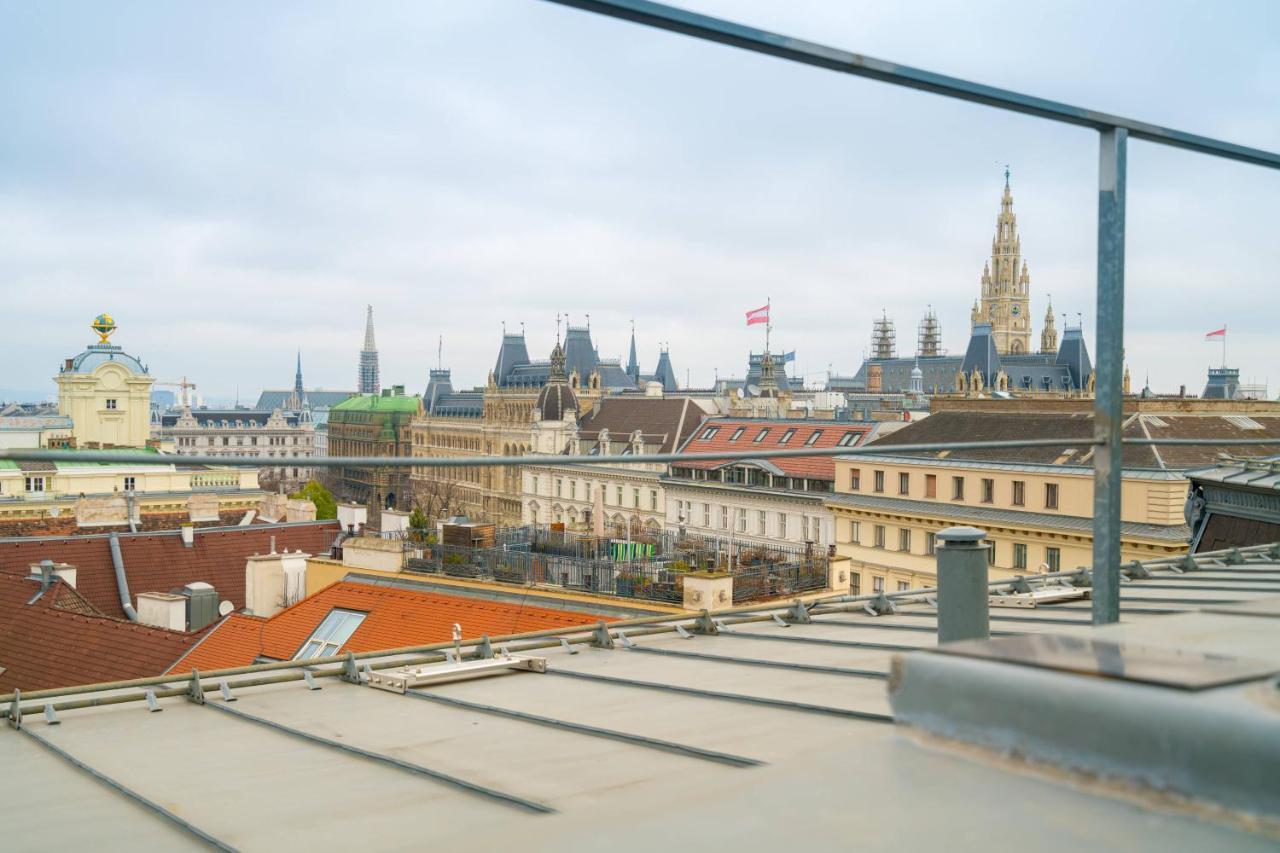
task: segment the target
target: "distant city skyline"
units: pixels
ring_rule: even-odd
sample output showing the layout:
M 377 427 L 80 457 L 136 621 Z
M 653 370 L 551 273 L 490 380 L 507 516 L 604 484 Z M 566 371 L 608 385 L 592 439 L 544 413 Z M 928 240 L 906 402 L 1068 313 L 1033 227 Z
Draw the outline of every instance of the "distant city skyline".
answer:
M 666 341 L 680 382 L 707 387 L 715 376 L 742 376 L 764 333 L 744 326 L 741 313 L 772 298 L 774 351 L 797 350 L 797 375 L 855 372 L 882 308 L 897 322 L 900 355 L 914 349 L 916 323 L 932 305 L 948 351 L 963 350 L 1008 163 L 1038 329 L 1050 293 L 1060 322 L 1080 318 L 1094 348 L 1095 135 L 836 75 L 543 4 L 492 1 L 291 8 L 232 3 L 215 8 L 14 6 L 8 13 L 0 107 L 9 119 L 0 147 L 0 256 L 10 316 L 0 394 L 52 396 L 57 365 L 93 340 L 87 324 L 104 310 L 117 317 L 115 342 L 144 360 L 158 380 L 192 377 L 207 400 L 253 402 L 262 388 L 292 388 L 297 349 L 307 387 L 355 388 L 367 303 L 374 307 L 382 384 L 422 391 L 443 334 L 443 360 L 460 388 L 484 383 L 506 325 L 526 328 L 532 358 L 550 353 L 558 312 L 591 326 L 602 357 L 626 359 L 633 317 L 642 372 L 652 370 Z M 1280 8 L 1268 3 L 1162 5 L 1161 14 L 1100 4 L 1059 8 L 1010 3 L 843 4 L 702 0 L 687 7 L 819 42 L 1269 149 L 1280 149 Z M 1280 246 L 1273 236 L 1280 175 L 1134 142 L 1130 149 L 1126 345 L 1134 388 L 1198 392 L 1221 350 L 1203 334 L 1227 325 L 1229 364 L 1278 393 L 1280 345 L 1273 334 Z

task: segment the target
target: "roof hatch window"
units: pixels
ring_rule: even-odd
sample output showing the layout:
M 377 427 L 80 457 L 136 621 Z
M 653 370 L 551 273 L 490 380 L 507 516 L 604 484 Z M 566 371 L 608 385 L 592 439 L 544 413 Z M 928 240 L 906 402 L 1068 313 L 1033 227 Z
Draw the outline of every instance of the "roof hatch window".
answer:
M 367 614 L 362 612 L 335 608 L 331 610 L 295 656 L 295 660 L 322 657 L 334 656 L 348 640 L 364 620 Z

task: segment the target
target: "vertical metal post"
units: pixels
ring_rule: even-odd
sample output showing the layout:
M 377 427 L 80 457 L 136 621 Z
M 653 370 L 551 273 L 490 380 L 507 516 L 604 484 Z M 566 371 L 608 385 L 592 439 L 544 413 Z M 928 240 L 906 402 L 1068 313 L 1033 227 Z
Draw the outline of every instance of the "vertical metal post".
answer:
M 1094 625 L 1119 622 L 1121 539 L 1122 448 L 1121 444 L 1124 306 L 1124 242 L 1127 129 L 1113 128 L 1100 132 L 1098 233 L 1097 244 L 1097 358 L 1094 415 L 1095 437 L 1100 443 L 1094 454 L 1094 508 L 1092 617 Z
M 984 639 L 989 638 L 989 616 L 988 553 L 991 546 L 985 543 L 986 532 L 972 527 L 961 526 L 944 529 L 937 534 L 937 541 L 941 543 L 937 550 L 938 643 L 961 640 Z

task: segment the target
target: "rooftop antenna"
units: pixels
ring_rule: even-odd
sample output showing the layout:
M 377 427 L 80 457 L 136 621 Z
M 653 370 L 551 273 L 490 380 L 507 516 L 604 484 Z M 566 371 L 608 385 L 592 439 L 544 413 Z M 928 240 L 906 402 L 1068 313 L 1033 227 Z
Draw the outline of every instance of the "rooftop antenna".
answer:
M 1010 175 L 1010 169 L 1008 164 L 1006 164 L 1004 169 L 1005 185 L 1007 189 L 1009 187 Z
M 442 369 L 443 365 L 442 360 L 442 355 L 443 337 L 441 334 L 438 339 L 438 369 Z
M 558 346 L 560 339 L 560 335 L 561 315 L 557 312 L 556 321 L 556 342 Z M 567 314 L 566 319 L 567 321 Z
M 524 321 L 520 321 L 521 334 L 521 338 L 525 336 L 525 325 Z
M 586 328 L 589 333 L 590 330 L 590 314 L 588 313 L 585 315 L 586 319 Z

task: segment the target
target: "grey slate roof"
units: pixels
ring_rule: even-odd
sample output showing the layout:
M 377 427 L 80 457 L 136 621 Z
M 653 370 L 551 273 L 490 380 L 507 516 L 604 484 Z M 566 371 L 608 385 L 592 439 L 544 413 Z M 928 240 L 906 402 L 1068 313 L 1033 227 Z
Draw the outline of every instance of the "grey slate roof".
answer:
M 121 364 L 133 373 L 138 374 L 148 374 L 148 369 L 136 357 L 124 352 L 120 346 L 109 344 L 92 344 L 72 359 L 70 368 L 63 367 L 59 372 L 86 373 L 103 364 L 112 362 Z
M 225 419 L 233 428 L 237 421 L 241 422 L 246 426 L 264 427 L 274 410 L 256 410 L 234 409 L 221 410 L 207 409 L 192 409 L 191 413 L 201 427 L 211 427 L 219 428 Z M 162 414 L 160 422 L 161 427 L 174 427 L 181 416 L 181 412 L 172 411 Z M 296 426 L 299 421 L 298 413 L 286 412 L 281 414 L 290 426 Z
M 313 408 L 326 407 L 332 407 L 354 395 L 356 391 L 311 389 L 303 391 L 308 405 Z M 295 393 L 293 389 L 272 389 L 262 391 L 254 408 L 260 410 L 270 411 L 276 408 L 284 408 L 291 396 Z

